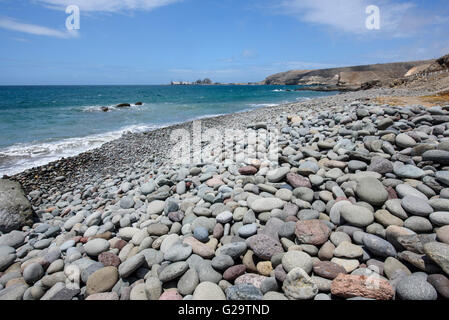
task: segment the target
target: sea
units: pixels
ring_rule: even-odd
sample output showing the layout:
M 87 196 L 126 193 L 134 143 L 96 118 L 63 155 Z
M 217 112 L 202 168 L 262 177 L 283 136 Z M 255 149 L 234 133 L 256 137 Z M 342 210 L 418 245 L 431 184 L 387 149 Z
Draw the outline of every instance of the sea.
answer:
M 0 86 L 0 176 L 17 174 L 27 169 L 43 165 L 64 157 L 70 157 L 98 147 L 105 143 L 119 138 L 126 132 L 144 132 L 192 120 L 245 111 L 336 94 L 335 92 L 293 91 L 301 86 L 275 86 L 265 85 L 245 86 L 235 85 L 189 86 L 151 85 L 147 86 Z M 116 108 L 119 103 L 131 103 L 131 108 Z M 102 107 L 109 107 L 109 112 L 103 112 Z M 143 105 L 134 105 L 140 101 Z

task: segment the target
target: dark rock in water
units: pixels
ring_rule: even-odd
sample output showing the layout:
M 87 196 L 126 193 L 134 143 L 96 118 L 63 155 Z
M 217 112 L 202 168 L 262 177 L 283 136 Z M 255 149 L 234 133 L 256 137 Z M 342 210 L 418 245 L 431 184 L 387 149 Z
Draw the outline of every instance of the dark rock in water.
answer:
M 262 300 L 263 296 L 260 290 L 254 286 L 250 284 L 237 284 L 237 285 L 229 287 L 226 291 L 226 295 L 228 300 Z
M 26 197 L 21 185 L 17 182 L 1 179 L 0 182 L 0 232 L 7 233 L 11 231 L 20 229 L 24 226 L 32 226 L 33 222 L 33 216 L 34 214 L 30 203 Z
M 144 104 L 141 102 L 136 102 L 135 104 L 136 106 L 140 106 Z
M 101 110 L 104 112 L 108 112 L 109 110 L 109 108 L 107 107 L 101 107 Z
M 115 106 L 118 108 L 126 107 L 130 107 L 132 106 L 128 103 L 122 103 Z

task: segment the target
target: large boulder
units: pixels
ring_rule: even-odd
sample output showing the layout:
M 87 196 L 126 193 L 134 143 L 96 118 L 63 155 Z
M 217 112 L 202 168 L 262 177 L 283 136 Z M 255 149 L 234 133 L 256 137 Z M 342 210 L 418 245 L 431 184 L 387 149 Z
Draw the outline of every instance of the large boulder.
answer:
M 127 103 L 121 103 L 115 106 L 118 108 L 131 107 L 131 104 Z
M 34 215 L 31 204 L 26 197 L 24 192 L 21 187 L 21 185 L 17 182 L 5 179 L 0 179 L 0 232 L 7 233 L 13 230 L 18 230 L 25 226 L 32 226 L 33 222 L 33 215 Z

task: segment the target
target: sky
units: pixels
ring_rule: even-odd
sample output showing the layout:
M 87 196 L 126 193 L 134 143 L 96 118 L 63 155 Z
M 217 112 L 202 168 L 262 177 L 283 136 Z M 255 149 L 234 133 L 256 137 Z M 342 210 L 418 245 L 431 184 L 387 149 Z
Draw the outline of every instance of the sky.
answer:
M 448 0 L 189 0 L 0 0 L 0 85 L 102 85 L 165 84 L 171 81 L 193 81 L 207 77 L 218 82 L 259 82 L 271 74 L 296 69 L 314 69 L 380 63 L 432 59 L 449 53 L 449 9 Z M 73 29 L 72 12 L 66 13 L 67 6 L 79 7 L 79 29 Z M 377 11 L 366 11 L 369 6 L 378 7 L 379 29 L 367 28 L 366 22 L 375 22 Z M 69 22 L 69 31 L 66 25 L 67 18 Z

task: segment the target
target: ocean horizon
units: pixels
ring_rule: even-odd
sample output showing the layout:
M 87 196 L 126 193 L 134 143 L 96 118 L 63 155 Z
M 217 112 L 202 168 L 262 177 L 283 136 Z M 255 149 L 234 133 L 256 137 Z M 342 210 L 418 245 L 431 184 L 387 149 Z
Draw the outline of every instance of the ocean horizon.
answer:
M 0 86 L 0 130 L 1 134 L 0 145 L 0 175 L 12 175 L 33 167 L 41 166 L 64 157 L 70 157 L 99 147 L 105 143 L 119 138 L 126 132 L 143 132 L 198 119 L 246 111 L 263 107 L 301 101 L 321 96 L 336 94 L 310 91 L 292 91 L 302 86 L 253 85 L 196 85 L 182 86 L 160 85 L 50 85 Z M 121 103 L 129 103 L 132 107 L 124 108 L 115 107 Z M 108 108 L 108 112 L 103 111 L 104 106 Z M 143 105 L 134 105 L 140 101 Z

